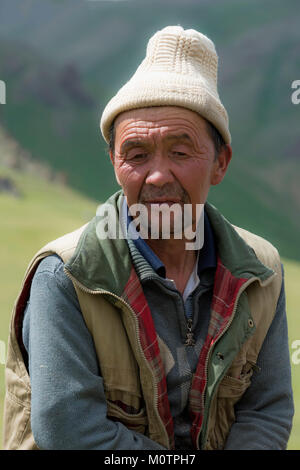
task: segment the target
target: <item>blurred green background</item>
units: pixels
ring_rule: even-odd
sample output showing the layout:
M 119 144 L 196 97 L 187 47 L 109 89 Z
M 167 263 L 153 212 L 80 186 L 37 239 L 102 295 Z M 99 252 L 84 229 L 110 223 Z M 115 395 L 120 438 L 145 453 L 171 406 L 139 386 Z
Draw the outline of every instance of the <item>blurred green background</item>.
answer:
M 292 359 L 292 343 L 300 337 L 298 314 L 300 302 L 300 253 L 299 246 L 300 224 L 299 154 L 300 142 L 299 128 L 300 106 L 292 103 L 292 82 L 300 78 L 300 16 L 297 0 L 246 0 L 242 2 L 230 0 L 121 0 L 0 0 L 0 79 L 6 83 L 6 104 L 0 104 L 0 300 L 1 304 L 0 327 L 0 340 L 6 344 L 10 314 L 26 268 L 33 254 L 46 242 L 78 227 L 94 216 L 98 204 L 103 201 L 117 188 L 105 144 L 99 132 L 99 119 L 107 101 L 130 76 L 144 56 L 147 41 L 156 30 L 172 24 L 196 29 L 206 34 L 215 42 L 219 57 L 219 93 L 229 115 L 233 150 L 233 158 L 228 174 L 221 185 L 212 189 L 209 200 L 219 208 L 230 221 L 267 238 L 279 249 L 285 265 L 289 335 Z M 289 449 L 300 449 L 300 365 L 292 364 L 296 411 Z M 0 362 L 0 414 L 2 410 L 4 387 L 4 366 Z

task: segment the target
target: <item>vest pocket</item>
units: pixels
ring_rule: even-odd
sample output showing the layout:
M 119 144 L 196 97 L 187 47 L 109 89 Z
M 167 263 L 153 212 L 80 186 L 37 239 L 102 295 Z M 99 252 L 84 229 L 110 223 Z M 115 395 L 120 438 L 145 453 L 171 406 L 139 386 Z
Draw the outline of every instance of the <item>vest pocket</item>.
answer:
M 223 398 L 233 399 L 234 403 L 241 397 L 246 390 L 250 384 L 250 378 L 252 374 L 248 374 L 241 378 L 237 378 L 225 375 L 219 386 L 218 395 L 218 399 Z
M 107 400 L 107 417 L 113 420 L 118 421 L 125 425 L 129 429 L 145 434 L 146 429 L 148 422 L 146 411 L 144 407 L 138 412 L 131 412 L 135 411 L 129 406 L 120 401 L 114 402 Z
M 234 406 L 241 398 L 251 383 L 251 378 L 255 364 L 251 361 L 247 361 L 246 364 L 236 363 L 229 369 L 228 374 L 224 376 L 219 385 L 211 405 L 209 430 L 206 448 L 210 450 L 215 449 L 223 449 L 231 427 L 235 420 L 235 413 Z M 231 375 L 232 372 L 234 376 Z
M 37 446 L 34 440 L 30 425 L 30 409 L 9 391 L 6 392 L 4 415 L 4 439 L 3 437 L 4 445 L 4 450 L 36 450 Z

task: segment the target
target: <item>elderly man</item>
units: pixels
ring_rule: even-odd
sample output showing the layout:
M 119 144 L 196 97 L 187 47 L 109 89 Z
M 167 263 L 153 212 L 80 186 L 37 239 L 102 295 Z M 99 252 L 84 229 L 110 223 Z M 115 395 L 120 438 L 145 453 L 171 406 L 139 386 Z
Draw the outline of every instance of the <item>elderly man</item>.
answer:
M 158 31 L 149 41 L 145 58 L 133 76 L 107 105 L 100 120 L 102 133 L 109 146 L 109 153 L 121 191 L 111 197 L 104 207 L 113 207 L 115 214 L 105 219 L 111 225 L 118 223 L 124 236 L 101 236 L 99 227 L 104 219 L 103 210 L 87 225 L 48 244 L 36 254 L 29 266 L 13 313 L 6 366 L 5 447 L 9 449 L 285 449 L 291 429 L 293 406 L 282 268 L 277 251 L 268 241 L 232 225 L 207 201 L 210 186 L 221 182 L 229 165 L 232 153 L 227 115 L 217 93 L 217 56 L 213 43 L 201 33 L 176 26 Z M 196 235 L 201 219 L 205 241 L 197 248 L 187 249 L 187 237 L 182 227 L 180 238 L 174 228 L 182 218 L 169 211 L 170 237 L 162 237 L 162 218 L 157 221 L 158 236 L 141 236 L 142 224 L 149 223 L 147 235 L 153 229 L 152 208 L 168 207 L 191 208 L 191 223 Z M 146 209 L 146 220 L 138 226 L 137 215 L 132 209 L 137 203 Z M 197 219 L 196 208 L 204 206 L 203 217 Z

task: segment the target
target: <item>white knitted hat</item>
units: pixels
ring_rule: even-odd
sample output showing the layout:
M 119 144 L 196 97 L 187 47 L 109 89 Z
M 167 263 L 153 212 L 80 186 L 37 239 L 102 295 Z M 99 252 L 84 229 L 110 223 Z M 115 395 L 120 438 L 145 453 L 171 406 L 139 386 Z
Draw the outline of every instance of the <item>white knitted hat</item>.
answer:
M 230 143 L 231 139 L 228 124 L 228 115 L 220 100 L 217 89 L 217 80 L 218 58 L 213 42 L 206 36 L 192 29 L 185 30 L 179 26 L 169 26 L 153 34 L 148 43 L 146 56 L 131 78 L 108 103 L 103 112 L 100 124 L 102 135 L 108 144 L 109 138 L 109 129 L 116 116 L 122 112 L 134 109 L 155 106 L 180 106 L 196 112 L 209 121 L 217 128 L 226 143 Z

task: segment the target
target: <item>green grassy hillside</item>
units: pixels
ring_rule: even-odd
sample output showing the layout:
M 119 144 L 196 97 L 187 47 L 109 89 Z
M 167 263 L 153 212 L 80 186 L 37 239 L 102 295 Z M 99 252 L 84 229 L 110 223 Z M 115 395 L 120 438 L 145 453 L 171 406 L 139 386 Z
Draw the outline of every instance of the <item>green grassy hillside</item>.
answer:
M 0 303 L 1 307 L 0 326 L 0 341 L 7 343 L 7 339 L 10 315 L 16 296 L 21 285 L 25 270 L 35 252 L 47 242 L 65 233 L 72 231 L 84 224 L 95 215 L 98 204 L 61 185 L 47 182 L 36 175 L 20 173 L 0 166 L 0 176 L 12 178 L 22 197 L 16 197 L 0 192 L 0 212 L 1 216 L 0 249 L 1 268 L 0 273 Z M 2 434 L 2 421 L 4 386 L 4 365 L 0 363 L 0 429 Z
M 9 320 L 13 304 L 21 284 L 25 269 L 34 253 L 48 241 L 77 228 L 94 216 L 98 204 L 61 185 L 51 183 L 30 174 L 19 173 L 0 166 L 0 176 L 5 176 L 13 179 L 17 188 L 22 195 L 20 198 L 0 193 L 1 228 L 0 235 L 0 257 L 1 261 L 0 280 L 1 289 L 0 298 L 1 311 L 0 322 L 0 340 L 6 343 L 7 339 Z M 298 318 L 298 312 L 300 301 L 299 285 L 300 281 L 300 263 L 286 260 L 285 262 L 288 317 L 290 336 L 290 344 L 300 338 L 300 326 Z M 293 364 L 292 368 L 295 396 L 296 412 L 294 426 L 289 445 L 289 449 L 300 449 L 300 365 Z M 2 424 L 2 419 L 4 388 L 4 365 L 0 363 L 0 418 Z
M 212 192 L 211 199 L 231 220 L 265 236 L 277 246 L 285 257 L 300 260 L 299 240 L 300 228 L 300 205 L 299 176 L 300 171 L 298 122 L 300 106 L 291 104 L 291 82 L 299 77 L 299 9 L 297 0 L 227 0 L 200 1 L 196 0 L 137 0 L 109 2 L 75 0 L 30 2 L 23 8 L 19 8 L 19 0 L 2 0 L 0 20 L 0 78 L 7 83 L 7 104 L 1 108 L 1 121 L 15 138 L 38 160 L 48 162 L 51 167 L 65 174 L 69 185 L 95 199 L 102 199 L 116 188 L 111 165 L 105 153 L 105 146 L 99 131 L 99 119 L 107 101 L 131 75 L 144 56 L 147 41 L 154 31 L 170 24 L 180 24 L 186 28 L 196 28 L 214 40 L 219 56 L 219 92 L 230 118 L 230 127 L 233 139 L 233 158 L 228 176 L 222 185 L 222 190 Z
M 285 280 L 286 292 L 287 312 L 289 332 L 289 341 L 291 354 L 292 376 L 295 405 L 295 413 L 292 433 L 290 439 L 288 448 L 291 450 L 300 450 L 300 363 L 295 363 L 299 361 L 299 354 L 295 354 L 297 350 L 292 347 L 293 343 L 300 339 L 299 307 L 300 297 L 299 284 L 300 286 L 300 263 L 286 260 L 284 263 L 285 267 Z M 297 348 L 299 351 L 299 346 Z

